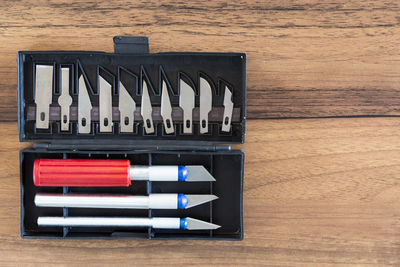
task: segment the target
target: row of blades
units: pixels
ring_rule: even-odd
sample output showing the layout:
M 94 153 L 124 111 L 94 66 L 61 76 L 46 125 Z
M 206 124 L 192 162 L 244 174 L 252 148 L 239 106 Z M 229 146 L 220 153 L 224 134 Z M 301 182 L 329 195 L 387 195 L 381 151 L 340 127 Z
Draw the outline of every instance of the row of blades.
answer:
M 36 65 L 35 93 L 36 113 L 36 128 L 41 129 L 49 129 L 49 111 L 52 100 L 53 75 L 54 67 L 49 65 Z M 99 108 L 100 132 L 112 132 L 113 123 L 112 116 L 112 86 L 103 77 L 99 76 Z M 89 96 L 84 77 L 80 74 L 78 85 L 78 133 L 87 134 L 91 132 L 91 118 L 92 104 Z M 136 107 L 136 103 L 122 83 L 119 81 L 119 95 L 120 131 L 126 133 L 132 133 L 134 130 L 134 114 Z M 179 106 L 183 112 L 183 134 L 192 134 L 193 117 L 192 112 L 195 107 L 195 93 L 193 88 L 180 78 Z M 58 99 L 58 103 L 61 108 L 61 131 L 68 131 L 69 127 L 70 107 L 72 103 L 72 98 L 69 92 L 70 72 L 70 68 L 61 68 L 60 78 L 61 80 L 61 94 Z M 209 114 L 212 109 L 212 90 L 208 81 L 204 78 L 200 78 L 200 133 L 204 134 L 208 133 L 208 118 Z M 140 113 L 143 119 L 143 123 L 146 134 L 150 134 L 154 133 L 154 128 L 152 114 L 152 106 L 147 83 L 143 79 Z M 174 129 L 172 115 L 172 108 L 167 86 L 165 80 L 162 83 L 161 105 L 160 110 L 163 123 L 166 134 L 174 134 Z M 229 87 L 225 86 L 224 98 L 223 103 L 224 107 L 224 111 L 221 130 L 224 132 L 230 132 L 233 108 L 232 93 Z

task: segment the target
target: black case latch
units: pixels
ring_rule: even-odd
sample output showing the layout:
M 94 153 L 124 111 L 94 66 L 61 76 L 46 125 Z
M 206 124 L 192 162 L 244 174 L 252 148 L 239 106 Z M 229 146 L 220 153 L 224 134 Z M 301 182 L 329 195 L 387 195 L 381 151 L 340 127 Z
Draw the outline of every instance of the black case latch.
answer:
M 114 46 L 114 52 L 120 54 L 138 54 L 149 53 L 149 41 L 148 37 L 140 36 L 136 37 L 126 36 L 116 36 L 113 38 Z

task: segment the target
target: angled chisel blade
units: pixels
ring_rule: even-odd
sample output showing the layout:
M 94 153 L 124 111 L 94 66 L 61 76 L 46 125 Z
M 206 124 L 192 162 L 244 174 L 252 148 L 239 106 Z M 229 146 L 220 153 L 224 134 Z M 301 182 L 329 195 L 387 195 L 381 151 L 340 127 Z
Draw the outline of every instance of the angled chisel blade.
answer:
M 111 86 L 103 77 L 99 76 L 99 116 L 100 132 L 112 132 L 112 99 L 111 90 L 112 90 Z
M 47 65 L 36 65 L 35 91 L 36 115 L 36 128 L 41 129 L 49 129 L 49 113 L 50 105 L 52 101 L 53 75 L 53 66 Z
M 233 109 L 232 94 L 232 93 L 227 86 L 225 86 L 224 103 L 223 101 L 224 108 L 224 112 L 222 124 L 222 131 L 225 132 L 229 132 L 231 127 L 231 121 Z
M 92 106 L 90 98 L 88 94 L 88 93 L 85 81 L 82 75 L 81 75 L 79 79 L 78 105 L 78 132 L 81 133 L 90 133 L 91 129 L 91 114 Z
M 119 84 L 119 100 L 120 122 L 120 131 L 123 132 L 133 132 L 134 122 L 134 112 L 136 108 L 136 104 L 135 102 L 121 82 Z
M 214 224 L 206 222 L 196 219 L 188 217 L 186 219 L 188 224 L 186 229 L 191 230 L 212 230 L 220 228 L 221 226 Z
M 186 134 L 191 134 L 192 132 L 192 111 L 194 107 L 195 103 L 195 96 L 194 91 L 191 86 L 190 86 L 185 82 L 181 79 L 180 80 L 180 87 L 179 106 L 182 108 L 183 112 L 183 132 Z
M 188 198 L 188 203 L 186 207 L 184 208 L 186 209 L 203 204 L 209 202 L 214 201 L 212 200 L 218 199 L 218 197 L 214 195 L 204 195 L 186 194 L 187 200 Z
M 151 102 L 148 90 L 147 84 L 145 80 L 143 80 L 142 87 L 141 111 L 141 114 L 143 118 L 143 122 L 145 129 L 146 133 L 149 134 L 154 133 L 154 129 L 152 115 L 152 109 Z
M 187 178 L 186 179 L 187 182 L 202 181 L 215 181 L 215 179 L 203 166 L 195 165 L 188 165 L 184 167 L 186 167 L 188 174 Z
M 70 81 L 69 72 L 69 68 L 61 68 L 61 94 L 59 98 L 58 99 L 58 104 L 60 105 L 61 109 L 61 131 L 68 131 L 69 129 L 69 123 L 70 107 L 72 103 L 72 98 L 69 93 L 69 79 Z
M 208 132 L 208 115 L 212 108 L 212 91 L 210 85 L 207 80 L 203 79 L 205 78 L 200 78 L 200 134 L 204 134 Z
M 174 131 L 173 123 L 172 118 L 172 109 L 171 105 L 167 86 L 165 82 L 166 81 L 163 81 L 162 86 L 161 106 L 161 115 L 163 119 L 164 129 L 165 127 L 165 132 L 168 134 L 172 134 Z

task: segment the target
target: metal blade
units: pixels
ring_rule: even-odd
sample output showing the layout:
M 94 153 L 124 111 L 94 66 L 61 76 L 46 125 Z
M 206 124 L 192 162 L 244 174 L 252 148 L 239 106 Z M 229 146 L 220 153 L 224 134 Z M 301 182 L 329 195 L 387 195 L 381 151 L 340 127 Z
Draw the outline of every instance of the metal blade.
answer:
M 196 206 L 218 199 L 218 197 L 214 195 L 195 195 L 185 194 L 188 200 L 188 203 L 186 207 L 184 208 L 187 209 Z
M 152 108 L 148 90 L 147 84 L 144 79 L 143 82 L 142 90 L 141 109 L 141 114 L 143 118 L 143 121 L 146 133 L 149 134 L 154 133 L 154 129 L 152 115 Z
M 196 219 L 188 217 L 187 218 L 186 217 L 188 224 L 187 229 L 190 230 L 212 230 L 220 228 L 221 226 L 214 224 L 206 222 Z
M 136 108 L 136 104 L 126 89 L 122 84 L 120 81 L 119 86 L 119 100 L 120 122 L 120 131 L 123 132 L 133 132 L 134 122 L 134 112 Z
M 99 105 L 100 127 L 100 132 L 112 132 L 112 103 L 111 88 L 112 90 L 111 84 L 108 83 L 103 77 L 99 76 Z
M 180 91 L 179 106 L 182 108 L 183 112 L 183 132 L 187 134 L 191 134 L 192 132 L 192 111 L 195 105 L 195 99 L 194 90 L 186 83 L 181 79 L 180 80 Z
M 202 166 L 196 165 L 192 165 L 194 166 L 185 166 L 188 172 L 188 176 L 186 180 L 184 181 L 189 182 L 194 182 L 199 181 L 197 182 L 204 181 L 215 181 L 214 177 Z
M 91 114 L 92 106 L 91 101 L 89 97 L 86 85 L 83 76 L 80 76 L 79 81 L 78 103 L 78 132 L 81 133 L 90 133 L 91 129 Z
M 163 81 L 162 86 L 161 106 L 161 115 L 163 119 L 164 129 L 165 127 L 165 133 L 170 134 L 174 133 L 174 130 L 173 123 L 171 115 L 172 113 L 172 109 L 170 100 L 167 87 L 165 81 Z
M 36 128 L 41 129 L 49 129 L 49 115 L 50 105 L 52 101 L 53 76 L 53 66 L 45 65 L 36 65 L 35 91 L 36 115 Z
M 69 93 L 69 83 L 70 79 L 69 72 L 69 68 L 62 68 L 61 71 L 61 94 L 59 98 L 58 99 L 58 104 L 60 105 L 61 109 L 61 131 L 68 131 L 69 129 L 69 124 L 70 106 L 72 103 L 72 98 Z
M 227 86 L 225 86 L 224 103 L 223 102 L 224 108 L 224 112 L 222 124 L 222 131 L 225 132 L 229 132 L 231 127 L 231 121 L 233 109 L 232 94 L 232 93 Z
M 208 132 L 208 115 L 212 108 L 212 91 L 210 85 L 207 80 L 203 79 L 205 78 L 200 78 L 200 133 L 203 134 Z

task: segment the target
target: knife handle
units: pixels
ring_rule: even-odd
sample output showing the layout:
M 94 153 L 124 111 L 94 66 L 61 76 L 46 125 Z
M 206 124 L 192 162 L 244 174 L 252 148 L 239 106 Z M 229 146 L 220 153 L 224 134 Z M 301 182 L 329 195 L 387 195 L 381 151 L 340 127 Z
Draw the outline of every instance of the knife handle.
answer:
M 115 160 L 109 159 L 105 160 L 99 159 L 38 159 L 34 161 L 33 174 L 33 181 L 36 186 L 44 186 L 95 187 L 118 187 L 116 186 L 126 187 L 131 185 L 130 170 L 130 160 Z

